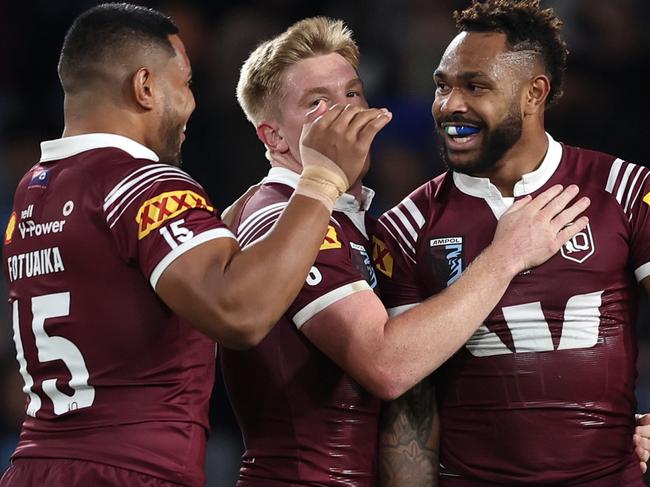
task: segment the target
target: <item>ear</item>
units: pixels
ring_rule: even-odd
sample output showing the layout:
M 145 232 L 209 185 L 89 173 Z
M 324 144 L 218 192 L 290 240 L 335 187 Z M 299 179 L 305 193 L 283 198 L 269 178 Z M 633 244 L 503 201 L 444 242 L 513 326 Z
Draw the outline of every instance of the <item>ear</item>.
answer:
M 264 121 L 257 126 L 256 130 L 258 138 L 261 140 L 271 153 L 279 153 L 283 154 L 289 151 L 289 147 L 286 140 L 279 132 L 279 128 L 275 123 Z
M 152 73 L 147 67 L 140 67 L 133 75 L 131 79 L 131 89 L 136 103 L 146 110 L 151 110 L 155 105 L 155 103 L 152 86 Z
M 524 115 L 532 115 L 545 110 L 547 97 L 550 91 L 550 81 L 548 77 L 540 74 L 535 76 L 532 80 L 529 81 L 525 94 L 524 105 Z

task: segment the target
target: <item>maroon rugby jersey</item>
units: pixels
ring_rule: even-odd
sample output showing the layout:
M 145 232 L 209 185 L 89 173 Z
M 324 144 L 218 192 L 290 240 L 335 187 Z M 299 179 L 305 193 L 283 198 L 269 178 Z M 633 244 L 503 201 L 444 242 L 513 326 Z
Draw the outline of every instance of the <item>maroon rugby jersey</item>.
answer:
M 644 485 L 632 447 L 635 406 L 635 385 L 637 282 L 650 275 L 650 170 L 604 154 L 562 145 L 549 138 L 549 148 L 542 165 L 515 185 L 514 196 L 535 195 L 553 185 L 575 183 L 592 202 L 587 212 L 591 223 L 545 264 L 516 276 L 501 301 L 466 345 L 435 374 L 441 421 L 441 485 L 569 485 L 592 481 L 589 486 L 639 486 Z M 455 173 L 447 173 L 425 184 L 380 218 L 374 255 L 384 302 L 393 315 L 449 286 L 491 241 L 498 220 L 513 200 L 502 196 L 488 180 Z
M 204 485 L 204 461 L 208 402 L 214 375 L 214 342 L 174 315 L 153 292 L 160 275 L 173 260 L 186 251 L 211 239 L 234 236 L 218 219 L 203 189 L 182 170 L 160 162 L 153 152 L 130 139 L 110 134 L 89 134 L 43 142 L 41 161 L 24 176 L 16 191 L 14 208 L 4 240 L 3 268 L 8 284 L 17 356 L 27 395 L 26 416 L 14 458 L 38 457 L 79 459 L 110 464 L 190 486 Z
M 366 226 L 373 223 L 364 211 L 370 203 L 372 192 L 365 189 L 365 206 L 361 209 L 352 196 L 346 194 L 337 202 L 325 240 L 303 288 L 284 316 L 260 344 L 248 351 L 240 352 L 220 348 L 225 383 L 242 432 L 246 449 L 243 457 L 238 487 L 306 485 L 368 487 L 376 485 L 376 445 L 378 418 L 380 402 L 359 386 L 350 376 L 316 348 L 300 331 L 300 327 L 317 313 L 338 300 L 358 291 L 375 288 L 376 279 L 367 249 L 368 241 Z M 264 237 L 285 208 L 300 176 L 285 168 L 272 168 L 260 189 L 248 200 L 236 225 L 237 234 L 243 248 Z

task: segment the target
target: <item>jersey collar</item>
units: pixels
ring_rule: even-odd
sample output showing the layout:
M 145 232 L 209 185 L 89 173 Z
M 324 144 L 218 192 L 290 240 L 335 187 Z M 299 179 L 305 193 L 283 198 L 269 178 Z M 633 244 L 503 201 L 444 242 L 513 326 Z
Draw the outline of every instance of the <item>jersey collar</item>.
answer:
M 40 163 L 45 162 L 62 159 L 73 156 L 86 151 L 101 148 L 117 148 L 126 152 L 136 159 L 145 159 L 157 162 L 159 161 L 158 156 L 148 148 L 133 140 L 126 137 L 114 134 L 102 133 L 92 133 L 73 136 L 47 141 L 41 142 L 41 154 Z
M 354 196 L 347 193 L 342 194 L 335 203 L 334 208 L 335 211 L 347 211 L 351 212 L 368 211 L 375 194 L 373 190 L 364 186 L 362 188 L 362 200 L 361 205 Z M 269 171 L 268 175 L 262 180 L 261 184 L 270 183 L 280 183 L 291 187 L 295 189 L 298 183 L 300 175 L 289 169 L 282 167 L 272 167 Z
M 517 197 L 535 192 L 539 189 L 552 177 L 560 163 L 562 155 L 562 148 L 561 144 L 557 142 L 547 133 L 548 143 L 548 148 L 545 156 L 540 166 L 533 172 L 522 175 L 521 180 L 516 183 L 513 190 L 513 195 Z M 479 178 L 456 172 L 453 172 L 453 179 L 456 186 L 460 191 L 471 196 L 483 198 L 501 198 L 502 196 L 500 192 L 496 186 L 492 184 L 488 178 Z

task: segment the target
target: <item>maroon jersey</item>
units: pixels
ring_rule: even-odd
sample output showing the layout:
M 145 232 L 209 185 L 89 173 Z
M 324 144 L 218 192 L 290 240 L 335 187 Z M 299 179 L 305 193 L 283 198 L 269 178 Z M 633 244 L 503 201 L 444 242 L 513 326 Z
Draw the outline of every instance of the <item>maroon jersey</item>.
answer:
M 357 384 L 350 376 L 316 348 L 300 331 L 302 325 L 327 306 L 355 292 L 370 289 L 376 285 L 376 277 L 367 251 L 368 241 L 366 226 L 372 223 L 351 195 L 344 195 L 336 205 L 325 240 L 303 288 L 285 315 L 258 346 L 242 353 L 221 348 L 221 358 L 225 383 L 242 432 L 246 449 L 240 472 L 239 487 L 286 485 L 354 486 L 363 487 L 376 485 L 376 440 L 380 402 Z M 284 168 L 272 168 L 260 189 L 246 203 L 236 225 L 238 237 L 243 248 L 264 237 L 286 206 L 298 180 L 298 175 Z M 366 191 L 366 205 L 370 204 L 371 194 Z
M 106 134 L 87 134 L 42 143 L 42 160 L 27 173 L 17 188 L 12 216 L 5 234 L 3 268 L 8 284 L 17 356 L 27 395 L 26 416 L 14 458 L 34 457 L 79 459 L 109 464 L 191 486 L 204 484 L 204 452 L 208 423 L 207 412 L 214 371 L 214 343 L 173 314 L 153 291 L 161 274 L 174 259 L 204 241 L 234 236 L 216 216 L 203 189 L 182 170 L 159 162 L 154 152 L 127 138 Z
M 436 373 L 441 422 L 441 485 L 571 485 L 594 480 L 594 485 L 643 486 L 632 446 L 635 406 L 634 391 L 636 348 L 635 329 L 638 282 L 650 275 L 650 170 L 607 155 L 562 145 L 549 138 L 549 150 L 540 167 L 515 185 L 515 197 L 539 193 L 555 184 L 576 184 L 592 202 L 587 212 L 591 223 L 545 264 L 517 275 L 500 302 L 465 346 Z M 498 220 L 514 198 L 503 198 L 489 180 L 448 172 L 421 187 L 380 218 L 374 254 L 384 301 L 393 314 L 437 293 L 453 282 L 492 239 Z M 631 469 L 632 480 L 621 481 L 624 469 Z

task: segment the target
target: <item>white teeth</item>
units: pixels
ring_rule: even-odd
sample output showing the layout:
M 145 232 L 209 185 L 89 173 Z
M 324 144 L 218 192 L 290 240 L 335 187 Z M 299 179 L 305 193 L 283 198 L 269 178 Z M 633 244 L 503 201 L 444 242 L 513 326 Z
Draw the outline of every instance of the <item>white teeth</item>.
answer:
M 188 126 L 184 125 L 183 130 L 184 133 L 186 131 L 186 127 Z

